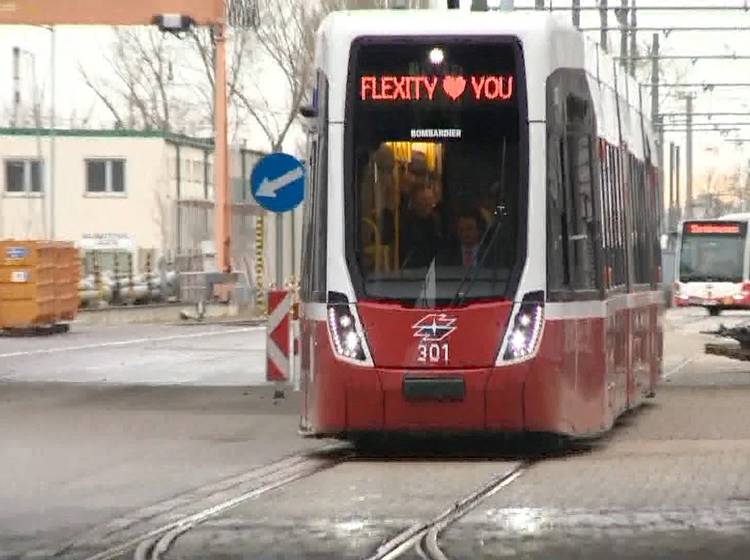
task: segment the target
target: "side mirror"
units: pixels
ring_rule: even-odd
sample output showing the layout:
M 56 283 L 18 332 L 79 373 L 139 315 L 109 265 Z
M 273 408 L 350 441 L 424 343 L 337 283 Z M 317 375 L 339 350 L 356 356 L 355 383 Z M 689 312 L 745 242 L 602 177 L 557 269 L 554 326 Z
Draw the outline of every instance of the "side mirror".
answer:
M 298 109 L 301 115 L 306 118 L 314 118 L 318 116 L 318 112 L 317 109 L 310 105 L 303 105 Z

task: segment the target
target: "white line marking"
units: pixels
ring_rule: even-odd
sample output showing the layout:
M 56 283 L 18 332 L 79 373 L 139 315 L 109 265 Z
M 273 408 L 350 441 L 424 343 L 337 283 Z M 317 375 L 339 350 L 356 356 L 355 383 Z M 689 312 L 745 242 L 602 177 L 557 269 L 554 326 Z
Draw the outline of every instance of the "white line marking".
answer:
M 662 375 L 662 379 L 666 379 L 677 373 L 693 362 L 703 357 L 698 353 L 697 355 L 687 358 L 671 369 L 667 372 Z
M 256 331 L 265 329 L 265 326 L 253 326 L 234 329 L 211 331 L 162 337 L 151 337 L 84 345 L 44 349 L 26 351 L 22 351 L 0 354 L 0 358 L 4 358 L 33 355 L 50 354 L 82 350 L 110 347 L 124 346 L 133 344 L 137 344 L 195 338 L 210 336 L 233 334 Z

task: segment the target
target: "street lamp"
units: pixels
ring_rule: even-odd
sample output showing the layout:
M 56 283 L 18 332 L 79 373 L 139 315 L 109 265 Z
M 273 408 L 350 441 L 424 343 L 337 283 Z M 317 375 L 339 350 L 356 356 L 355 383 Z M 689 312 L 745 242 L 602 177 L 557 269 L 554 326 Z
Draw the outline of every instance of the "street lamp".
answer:
M 51 240 L 55 240 L 56 235 L 55 224 L 55 212 L 54 199 L 55 195 L 56 159 L 56 34 L 54 26 L 40 26 L 51 33 L 50 40 L 50 63 L 51 85 L 51 97 L 50 120 L 49 132 L 50 138 L 50 159 L 49 182 L 48 196 L 49 204 L 49 236 Z
M 51 95 L 50 104 L 50 120 L 48 131 L 50 142 L 50 159 L 45 192 L 48 202 L 48 209 L 49 239 L 54 240 L 56 235 L 55 230 L 55 213 L 54 208 L 56 156 L 56 38 L 55 27 L 42 25 L 36 26 L 51 32 L 50 51 Z M 14 126 L 18 126 L 18 111 L 20 103 L 20 76 L 19 61 L 21 55 L 29 57 L 32 65 L 32 75 L 33 101 L 35 114 L 37 109 L 36 104 L 37 87 L 36 68 L 36 57 L 34 53 L 14 46 L 13 51 L 14 69 L 14 115 L 13 122 Z M 38 133 L 42 125 L 41 119 L 36 119 L 35 124 Z M 48 169 L 45 164 L 44 169 Z
M 21 66 L 20 61 L 22 55 L 28 58 L 31 63 L 32 85 L 32 109 L 35 105 L 37 92 L 36 71 L 36 58 L 34 53 L 18 47 L 13 47 L 13 74 L 14 88 L 13 111 L 13 125 L 18 127 L 18 122 L 21 99 Z

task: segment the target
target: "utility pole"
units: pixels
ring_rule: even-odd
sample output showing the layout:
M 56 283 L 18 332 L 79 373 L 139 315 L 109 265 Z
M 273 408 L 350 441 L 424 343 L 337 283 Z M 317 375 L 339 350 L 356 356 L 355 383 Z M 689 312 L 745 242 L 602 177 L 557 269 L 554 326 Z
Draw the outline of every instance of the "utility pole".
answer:
M 607 0 L 600 0 L 600 20 L 601 24 L 600 39 L 601 46 L 604 51 L 608 53 L 608 39 L 607 35 L 608 19 L 608 9 Z
M 657 151 L 657 157 L 660 175 L 658 179 L 661 194 L 662 216 L 664 215 L 663 208 L 664 202 L 663 198 L 664 186 L 664 133 L 659 112 L 659 33 L 654 33 L 652 37 L 651 84 L 651 119 L 652 125 L 658 130 Z M 669 225 L 671 225 L 671 197 L 668 213 L 669 211 L 670 220 Z M 630 61 L 634 64 L 632 57 Z
M 20 103 L 20 47 L 13 47 L 12 54 L 13 59 L 12 64 L 13 92 L 13 106 L 12 127 L 17 127 L 18 123 Z
M 628 0 L 621 0 L 621 11 L 618 17 L 621 29 L 620 54 L 620 60 L 621 64 L 627 71 L 629 58 L 628 51 Z
M 572 23 L 577 29 L 580 28 L 580 12 L 581 14 L 580 5 L 580 0 L 572 0 Z
M 680 184 L 681 173 L 680 158 L 680 146 L 675 145 L 675 194 L 676 198 L 677 220 L 679 221 L 682 217 L 681 191 Z
M 50 239 L 54 241 L 56 237 L 55 208 L 56 172 L 56 34 L 55 27 L 51 26 L 49 30 L 51 33 L 51 51 L 50 55 L 51 59 L 51 111 L 50 134 L 50 157 L 48 194 L 50 218 L 49 216 Z
M 630 42 L 629 64 L 630 68 L 630 76 L 635 77 L 636 60 L 637 52 L 637 23 L 636 4 L 636 0 L 632 0 L 632 7 L 630 11 L 631 17 Z
M 225 27 L 223 23 L 215 24 L 215 103 L 214 119 L 215 133 L 215 160 L 214 164 L 215 178 L 215 229 L 214 234 L 217 271 L 223 273 L 231 272 L 230 238 L 231 224 L 231 203 L 228 191 L 228 138 L 226 74 L 226 40 Z
M 692 122 L 693 100 L 693 94 L 686 95 L 686 190 L 686 215 L 689 219 L 693 217 L 693 138 Z
M 276 289 L 283 289 L 284 267 L 284 214 L 278 212 L 275 217 L 275 279 Z
M 652 40 L 651 79 L 651 99 L 652 103 L 651 108 L 651 118 L 653 125 L 660 128 L 659 103 L 659 53 L 660 49 L 659 38 L 659 33 L 653 33 Z
M 669 231 L 674 231 L 675 227 L 674 189 L 674 142 L 670 142 L 669 145 Z

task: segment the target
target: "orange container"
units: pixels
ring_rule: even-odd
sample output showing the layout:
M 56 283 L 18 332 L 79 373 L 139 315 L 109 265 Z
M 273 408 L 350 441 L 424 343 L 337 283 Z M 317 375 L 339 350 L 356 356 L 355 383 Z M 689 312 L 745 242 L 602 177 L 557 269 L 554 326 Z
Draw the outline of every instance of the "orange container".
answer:
M 72 320 L 77 312 L 78 284 L 78 256 L 73 244 L 60 242 L 1 240 L 0 245 L 0 328 L 24 328 L 54 324 L 59 322 Z

